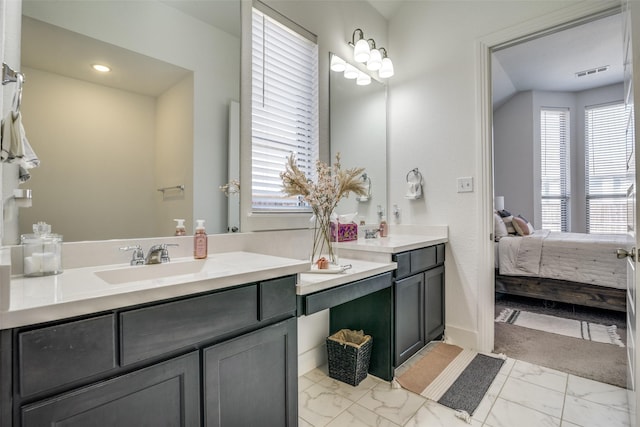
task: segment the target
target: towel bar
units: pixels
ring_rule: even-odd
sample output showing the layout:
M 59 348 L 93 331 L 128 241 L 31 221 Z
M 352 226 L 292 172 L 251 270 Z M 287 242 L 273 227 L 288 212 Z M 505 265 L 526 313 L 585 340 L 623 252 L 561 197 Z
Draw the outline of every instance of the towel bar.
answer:
M 177 190 L 184 191 L 185 189 L 185 185 L 183 184 L 181 185 L 173 186 L 169 187 L 165 187 L 157 189 L 157 191 L 161 192 L 164 194 L 165 191 L 173 190 Z

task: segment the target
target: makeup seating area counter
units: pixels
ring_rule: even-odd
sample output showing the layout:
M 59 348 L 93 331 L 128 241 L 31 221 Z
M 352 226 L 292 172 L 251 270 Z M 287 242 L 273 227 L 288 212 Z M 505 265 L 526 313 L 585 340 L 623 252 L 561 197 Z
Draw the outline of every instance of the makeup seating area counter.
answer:
M 297 288 L 298 300 L 298 315 L 307 317 L 322 316 L 324 309 L 328 311 L 329 330 L 324 332 L 328 336 L 344 328 L 363 331 L 374 338 L 369 370 L 370 374 L 388 381 L 393 379 L 395 368 L 429 342 L 443 334 L 445 324 L 444 251 L 447 240 L 447 226 L 417 230 L 406 228 L 406 234 L 394 233 L 385 238 L 363 239 L 339 244 L 340 263 L 353 266 L 343 274 L 302 274 Z M 315 360 L 322 360 L 325 352 L 323 338 L 321 334 L 314 342 L 302 348 L 303 356 L 315 354 Z

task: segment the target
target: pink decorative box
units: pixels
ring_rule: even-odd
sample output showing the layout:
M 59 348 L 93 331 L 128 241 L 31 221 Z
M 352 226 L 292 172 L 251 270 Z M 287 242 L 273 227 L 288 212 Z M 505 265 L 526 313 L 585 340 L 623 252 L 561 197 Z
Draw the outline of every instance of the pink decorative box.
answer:
M 336 241 L 340 242 L 353 241 L 357 240 L 358 235 L 357 226 L 356 222 L 348 223 L 339 223 L 331 222 L 331 241 L 335 242 Z

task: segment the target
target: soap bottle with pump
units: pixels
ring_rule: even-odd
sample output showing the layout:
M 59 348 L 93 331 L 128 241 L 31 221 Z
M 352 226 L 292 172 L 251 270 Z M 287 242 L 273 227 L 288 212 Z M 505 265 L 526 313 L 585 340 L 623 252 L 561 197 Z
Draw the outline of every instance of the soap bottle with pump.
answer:
M 198 219 L 195 231 L 194 240 L 194 259 L 203 259 L 207 258 L 208 254 L 208 240 L 204 224 L 205 220 Z
M 379 229 L 380 235 L 380 237 L 387 237 L 388 233 L 388 224 L 386 218 L 386 216 L 382 216 Z
M 176 220 L 176 225 L 175 236 L 182 236 L 186 235 L 186 229 L 184 224 L 185 220 L 183 219 L 174 219 L 175 222 Z

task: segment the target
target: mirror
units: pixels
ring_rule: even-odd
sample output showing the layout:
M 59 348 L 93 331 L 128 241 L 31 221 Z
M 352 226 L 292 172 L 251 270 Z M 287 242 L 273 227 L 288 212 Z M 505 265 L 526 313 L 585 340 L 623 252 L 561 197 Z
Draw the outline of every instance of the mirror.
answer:
M 186 218 L 187 234 L 193 231 L 195 219 L 205 219 L 208 233 L 227 232 L 227 198 L 218 188 L 229 181 L 227 161 L 230 134 L 230 105 L 239 100 L 240 56 L 240 0 L 186 0 L 66 1 L 23 0 L 22 71 L 26 76 L 21 111 L 27 138 L 41 162 L 40 167 L 31 170 L 31 179 L 19 186 L 33 191 L 32 207 L 16 209 L 19 225 L 12 238 L 31 231 L 31 225 L 38 221 L 50 222 L 53 231 L 63 235 L 66 242 L 73 241 L 152 237 L 173 235 L 175 228 L 174 218 Z M 103 61 L 113 69 L 105 75 L 89 77 L 90 64 Z
M 372 77 L 369 85 L 357 85 L 356 80 L 344 78 L 344 73 L 330 70 L 330 149 L 333 163 L 337 152 L 341 157 L 341 163 L 345 168 L 358 167 L 365 167 L 366 181 L 371 183 L 369 197 L 360 201 L 353 195 L 341 201 L 338 207 L 338 215 L 357 212 L 356 223 L 363 219 L 367 224 L 380 222 L 379 212 L 384 211 L 387 205 L 386 133 L 386 85 Z

